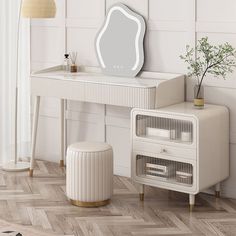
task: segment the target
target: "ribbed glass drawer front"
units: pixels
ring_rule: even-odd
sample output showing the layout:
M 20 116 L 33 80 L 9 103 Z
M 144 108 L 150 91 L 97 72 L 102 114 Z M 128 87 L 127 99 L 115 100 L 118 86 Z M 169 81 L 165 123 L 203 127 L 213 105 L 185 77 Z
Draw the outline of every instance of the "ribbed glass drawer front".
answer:
M 137 155 L 136 158 L 136 175 L 139 177 L 148 178 L 154 180 L 167 182 L 182 185 L 188 186 L 192 186 L 193 184 L 193 168 L 192 164 L 188 163 L 179 162 L 171 160 L 161 159 L 153 157 L 142 155 Z
M 152 140 L 156 140 L 172 142 L 177 143 L 188 144 L 192 144 L 193 142 L 193 124 L 191 121 L 171 118 L 161 117 L 156 117 L 144 115 L 137 115 L 136 118 L 136 136 Z

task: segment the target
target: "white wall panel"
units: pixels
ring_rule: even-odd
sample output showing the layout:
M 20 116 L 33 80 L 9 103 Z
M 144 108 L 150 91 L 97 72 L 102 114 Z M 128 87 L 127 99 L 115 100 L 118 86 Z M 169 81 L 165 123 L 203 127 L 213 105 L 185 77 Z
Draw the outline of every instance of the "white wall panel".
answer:
M 114 173 L 118 175 L 126 176 L 130 176 L 131 174 L 131 163 L 130 154 L 131 150 L 130 133 L 130 129 L 118 126 L 116 125 L 118 124 L 111 124 L 111 123 L 106 125 L 106 138 L 108 143 L 113 147 L 114 157 Z
M 57 163 L 60 158 L 60 130 L 57 128 L 60 126 L 58 118 L 45 116 L 40 116 L 39 123 L 39 128 L 38 126 L 39 131 L 37 137 L 36 156 L 41 159 L 45 160 L 49 160 Z
M 75 0 L 71 0 L 69 5 L 68 3 L 67 6 L 67 14 L 66 23 L 67 27 L 71 27 L 84 28 L 88 29 L 89 28 L 99 28 L 104 18 L 105 12 L 105 4 L 104 0 L 79 0 L 81 1 Z
M 38 62 L 44 62 L 57 63 L 62 63 L 63 59 L 64 49 L 64 32 L 63 28 L 53 27 L 44 27 L 38 26 L 36 27 L 32 27 L 31 32 L 31 59 L 33 63 Z
M 41 98 L 40 103 L 40 114 L 41 116 L 45 116 L 53 118 L 53 117 L 56 118 L 59 116 L 60 108 L 60 103 L 59 99 L 53 98 Z M 34 105 L 34 101 L 32 98 L 32 105 Z
M 32 61 L 31 59 L 31 69 L 32 73 L 34 71 L 40 70 L 46 68 L 52 67 L 58 65 L 58 62 L 54 61 L 56 62 L 51 62 L 43 61 L 45 62 L 40 61 L 42 62 L 38 61 Z
M 230 176 L 223 184 L 223 195 L 228 197 L 235 198 L 236 198 L 235 188 L 236 182 L 235 184 L 236 177 L 236 173 L 235 169 L 236 163 L 236 146 L 235 144 L 231 144 L 230 147 Z
M 179 1 L 173 0 L 150 0 L 149 3 L 149 20 L 156 21 L 185 21 L 188 15 L 187 16 L 188 8 L 188 4 L 186 3 L 190 0 L 177 0 Z
M 68 28 L 67 31 L 67 50 L 68 52 L 73 51 L 77 51 L 78 53 L 77 63 L 80 65 L 94 66 L 98 66 L 98 63 L 95 52 L 95 46 L 94 42 L 97 31 L 97 29 L 76 28 Z
M 236 16 L 235 11 L 236 13 L 236 1 L 234 0 L 197 0 L 197 20 L 199 21 L 218 22 L 236 21 Z
M 186 69 L 182 61 L 180 61 L 179 56 L 184 52 L 187 41 L 186 37 L 186 33 L 182 32 L 157 31 L 150 31 L 148 38 L 149 38 L 148 43 L 146 54 L 146 62 L 145 69 L 148 69 L 152 71 L 173 72 L 182 72 Z
M 206 87 L 205 90 L 206 91 L 205 93 L 207 102 L 211 103 L 216 104 L 224 105 L 228 107 L 230 111 L 230 142 L 236 144 L 235 136 L 236 132 L 236 111 L 235 107 L 236 97 L 236 93 L 235 89 L 224 88 L 216 87 Z
M 120 118 L 129 119 L 130 117 L 131 108 L 124 107 L 114 106 L 107 105 L 106 108 L 106 116 L 111 117 L 116 117 Z
M 131 150 L 130 133 L 130 113 L 131 109 L 130 108 L 114 106 L 107 105 L 106 108 L 105 125 L 106 123 L 106 141 L 113 147 L 114 157 L 114 173 L 118 175 L 130 176 L 131 172 L 131 166 L 130 168 L 131 163 L 130 154 Z
M 82 121 L 68 119 L 67 124 L 67 133 L 68 131 L 67 141 L 68 145 L 80 141 L 104 141 L 104 125 L 103 127 L 97 122 L 90 120 L 92 122 L 88 122 L 88 120 Z M 88 117 L 91 119 L 92 119 L 92 117 Z
M 67 110 L 68 110 L 87 113 L 94 114 L 103 114 L 104 112 L 104 105 L 100 104 L 88 103 L 84 102 L 72 101 L 68 101 Z
M 67 18 L 103 18 L 105 10 L 105 7 L 104 0 L 69 0 L 69 4 L 67 4 Z
M 113 4 L 118 3 L 122 3 L 126 5 L 132 9 L 133 10 L 142 15 L 144 18 L 148 19 L 148 0 L 107 0 L 106 3 L 106 9 L 110 8 Z

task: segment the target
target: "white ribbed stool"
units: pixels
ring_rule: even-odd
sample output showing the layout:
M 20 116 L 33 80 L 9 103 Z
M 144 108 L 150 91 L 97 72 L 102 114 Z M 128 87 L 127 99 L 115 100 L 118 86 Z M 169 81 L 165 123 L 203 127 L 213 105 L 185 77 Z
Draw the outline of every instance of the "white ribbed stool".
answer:
M 106 143 L 94 142 L 81 142 L 70 145 L 67 150 L 66 171 L 66 190 L 67 196 L 70 200 L 73 205 L 88 207 L 92 207 L 105 205 L 109 203 L 111 197 L 113 192 L 113 154 L 112 147 Z

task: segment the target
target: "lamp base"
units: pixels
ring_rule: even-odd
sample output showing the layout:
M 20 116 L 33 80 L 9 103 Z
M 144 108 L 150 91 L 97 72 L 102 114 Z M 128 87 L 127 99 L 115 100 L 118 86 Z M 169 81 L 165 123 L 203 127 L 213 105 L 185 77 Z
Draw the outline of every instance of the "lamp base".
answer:
M 14 163 L 16 162 L 12 161 L 4 164 L 3 163 L 2 170 L 10 172 L 15 172 L 28 171 L 30 167 L 30 163 L 28 162 L 20 162 Z

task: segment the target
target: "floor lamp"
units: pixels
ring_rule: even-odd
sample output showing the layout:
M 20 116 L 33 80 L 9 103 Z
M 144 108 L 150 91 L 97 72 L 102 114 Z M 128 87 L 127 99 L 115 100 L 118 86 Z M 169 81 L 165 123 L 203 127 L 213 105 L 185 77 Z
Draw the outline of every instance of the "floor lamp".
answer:
M 16 69 L 16 79 L 15 100 L 15 110 L 14 119 L 15 117 L 14 123 L 15 121 L 14 128 L 14 139 L 15 137 L 14 144 L 14 161 L 11 161 L 7 163 L 3 164 L 2 169 L 6 171 L 24 171 L 29 170 L 30 166 L 29 162 L 18 161 L 17 148 L 18 135 L 17 131 L 18 123 L 18 78 L 18 71 L 19 49 L 19 38 L 20 24 L 21 16 L 25 18 L 54 18 L 56 13 L 56 6 L 54 0 L 20 0 L 20 9 L 18 18 L 17 39 L 17 47 L 16 64 L 17 68 Z

